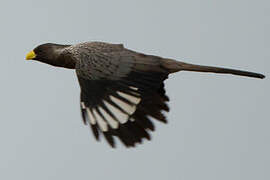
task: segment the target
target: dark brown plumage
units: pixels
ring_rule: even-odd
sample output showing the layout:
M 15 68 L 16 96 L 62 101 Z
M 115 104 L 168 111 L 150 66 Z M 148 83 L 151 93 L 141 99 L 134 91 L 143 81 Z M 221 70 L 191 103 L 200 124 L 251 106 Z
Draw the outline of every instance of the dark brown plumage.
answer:
M 36 48 L 27 55 L 26 59 L 32 59 L 55 66 L 67 68 L 76 70 L 79 83 L 81 87 L 81 112 L 84 123 L 90 126 L 95 137 L 98 141 L 101 132 L 109 144 L 114 148 L 115 144 L 114 137 L 118 137 L 126 147 L 133 147 L 137 143 L 141 143 L 143 138 L 150 140 L 150 136 L 149 131 L 154 131 L 153 119 L 166 123 L 167 121 L 163 113 L 170 111 L 167 103 L 169 99 L 166 95 L 164 87 L 164 80 L 167 79 L 169 74 L 181 71 L 192 71 L 207 72 L 231 74 L 256 78 L 264 78 L 264 75 L 256 73 L 238 70 L 215 67 L 195 65 L 150 55 L 147 55 L 129 50 L 125 48 L 120 44 L 113 44 L 98 42 L 89 42 L 73 45 L 42 44 Z

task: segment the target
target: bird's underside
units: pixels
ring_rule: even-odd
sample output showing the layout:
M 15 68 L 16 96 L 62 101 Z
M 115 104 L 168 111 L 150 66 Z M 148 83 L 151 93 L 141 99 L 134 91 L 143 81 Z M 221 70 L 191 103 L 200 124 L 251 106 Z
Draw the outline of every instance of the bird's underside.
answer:
M 166 95 L 164 87 L 164 80 L 167 79 L 169 74 L 181 71 L 192 71 L 222 73 L 259 78 L 264 78 L 264 75 L 256 73 L 244 71 L 223 68 L 195 65 L 150 55 L 139 53 L 126 49 L 122 45 L 97 42 L 92 42 L 68 46 L 57 45 L 53 44 L 54 48 L 50 48 L 51 53 L 58 53 L 52 58 L 48 58 L 39 61 L 52 65 L 70 68 L 75 68 L 81 88 L 81 110 L 84 123 L 90 126 L 96 139 L 100 140 L 100 134 L 103 134 L 108 143 L 115 148 L 115 137 L 118 137 L 123 144 L 128 147 L 133 147 L 137 143 L 141 143 L 143 139 L 151 139 L 149 132 L 154 130 L 153 119 L 166 123 L 167 121 L 164 113 L 169 111 L 168 103 L 169 99 Z M 40 52 L 44 52 L 46 48 L 37 47 L 36 51 Z

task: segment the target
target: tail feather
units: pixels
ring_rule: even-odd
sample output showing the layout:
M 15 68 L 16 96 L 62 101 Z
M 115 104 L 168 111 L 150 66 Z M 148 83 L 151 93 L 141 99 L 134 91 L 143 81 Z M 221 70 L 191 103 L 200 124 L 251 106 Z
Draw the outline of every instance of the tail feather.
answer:
M 172 73 L 180 71 L 187 71 L 206 72 L 215 73 L 230 74 L 242 76 L 245 76 L 254 78 L 258 78 L 262 79 L 266 77 L 262 74 L 253 72 L 239 70 L 226 68 L 217 67 L 209 66 L 198 65 L 181 62 L 169 59 L 166 59 L 163 64 L 165 68 L 169 70 L 170 73 Z

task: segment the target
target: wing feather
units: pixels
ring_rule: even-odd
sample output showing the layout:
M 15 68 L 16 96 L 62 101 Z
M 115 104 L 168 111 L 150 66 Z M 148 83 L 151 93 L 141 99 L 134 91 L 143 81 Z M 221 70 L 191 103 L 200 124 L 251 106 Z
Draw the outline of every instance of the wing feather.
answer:
M 103 134 L 107 142 L 113 147 L 115 147 L 115 142 L 113 136 L 118 137 L 123 144 L 128 147 L 134 147 L 136 143 L 141 143 L 144 138 L 150 140 L 151 138 L 148 131 L 154 131 L 154 125 L 152 119 L 158 120 L 162 122 L 166 122 L 166 118 L 162 111 L 169 111 L 167 103 L 168 99 L 165 93 L 163 81 L 168 77 L 168 73 L 159 66 L 160 57 L 143 55 L 126 49 L 122 46 L 117 46 L 109 44 L 90 44 L 81 45 L 76 51 L 76 58 L 78 63 L 76 65 L 76 71 L 81 89 L 81 110 L 84 123 L 89 124 L 97 140 L 99 139 L 99 133 Z

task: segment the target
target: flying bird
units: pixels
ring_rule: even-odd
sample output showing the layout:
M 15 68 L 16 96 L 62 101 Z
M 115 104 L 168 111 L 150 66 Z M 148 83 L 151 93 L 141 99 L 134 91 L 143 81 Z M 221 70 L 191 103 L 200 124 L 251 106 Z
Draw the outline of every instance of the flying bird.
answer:
M 91 127 L 94 136 L 98 141 L 100 138 L 100 134 L 103 134 L 108 143 L 115 148 L 115 137 L 119 138 L 122 143 L 127 147 L 133 147 L 144 139 L 150 140 L 150 131 L 154 131 L 153 119 L 164 123 L 168 122 L 163 112 L 169 112 L 168 102 L 169 100 L 164 87 L 164 82 L 168 77 L 168 75 L 179 71 L 192 71 L 231 74 L 263 79 L 265 76 L 262 74 L 239 70 L 224 68 L 191 64 L 157 56 L 148 55 L 130 50 L 126 48 L 121 44 L 113 44 L 101 42 L 86 42 L 73 45 L 64 45 L 48 43 L 40 45 L 26 55 L 26 60 L 34 60 L 54 66 L 71 69 L 75 69 L 81 89 L 80 100 L 80 106 L 83 122 Z

